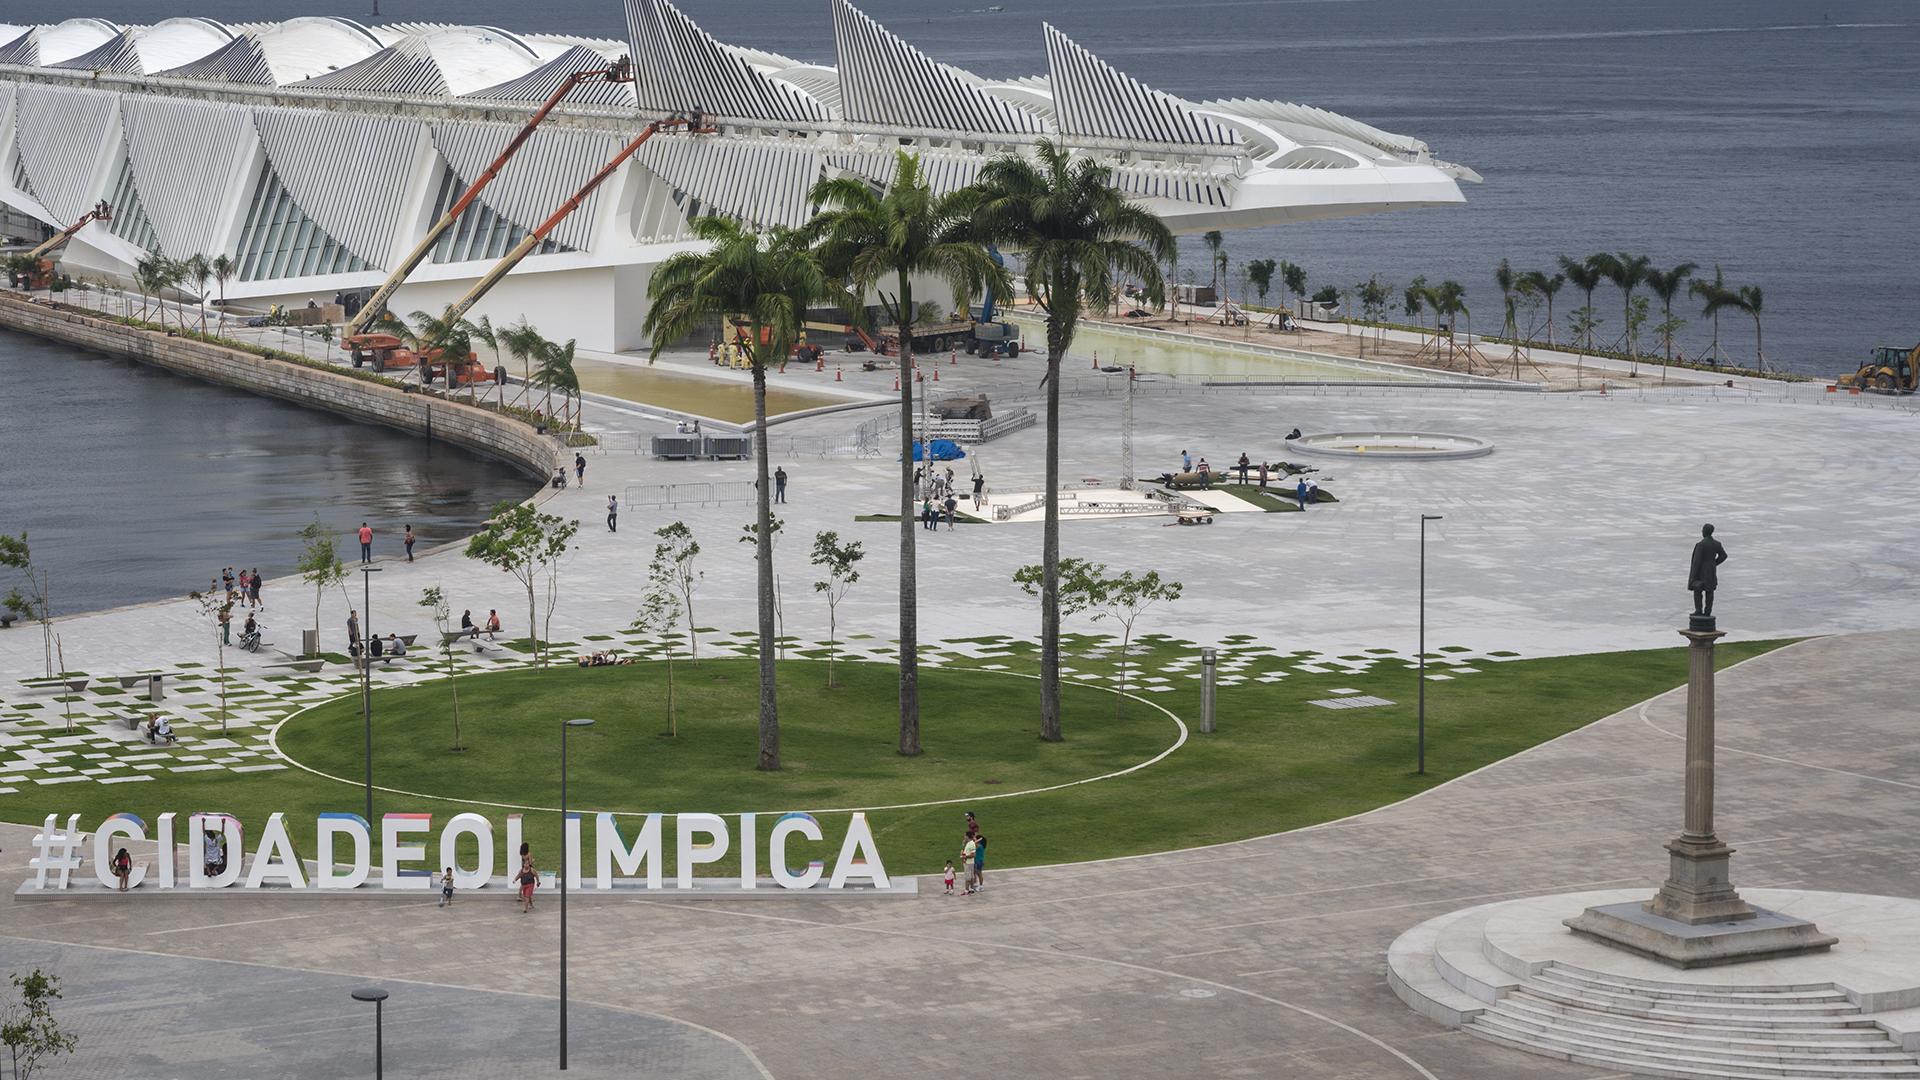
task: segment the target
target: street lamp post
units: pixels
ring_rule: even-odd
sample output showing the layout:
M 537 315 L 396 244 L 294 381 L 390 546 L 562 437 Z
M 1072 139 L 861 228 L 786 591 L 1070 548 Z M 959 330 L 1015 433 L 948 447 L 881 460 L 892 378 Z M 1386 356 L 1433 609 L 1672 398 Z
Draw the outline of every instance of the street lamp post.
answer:
M 1427 522 L 1441 520 L 1443 516 L 1422 514 L 1420 519 L 1419 584 L 1418 704 L 1417 708 L 1418 724 L 1418 774 L 1425 775 L 1425 729 L 1424 708 L 1426 673 L 1425 624 L 1426 566 L 1425 554 Z
M 374 1003 L 376 1007 L 375 1080 L 383 1080 L 383 1003 L 389 996 L 386 990 L 376 987 L 365 987 L 351 991 L 351 997 L 357 1001 Z
M 373 821 L 373 775 L 370 688 L 371 659 L 370 644 L 372 640 L 370 594 L 371 574 L 383 570 L 379 566 L 363 565 L 359 568 L 363 574 L 363 608 L 365 612 L 363 623 L 359 662 L 362 669 L 362 692 L 365 762 L 365 797 L 366 819 L 371 828 Z
M 570 729 L 594 725 L 592 718 L 577 718 L 564 721 L 562 726 L 561 759 L 560 810 L 562 816 L 561 853 L 559 881 L 560 897 L 560 985 L 559 991 L 560 1021 L 559 1068 L 563 1071 L 568 1068 L 567 927 L 567 889 L 572 851 L 567 839 L 567 736 Z

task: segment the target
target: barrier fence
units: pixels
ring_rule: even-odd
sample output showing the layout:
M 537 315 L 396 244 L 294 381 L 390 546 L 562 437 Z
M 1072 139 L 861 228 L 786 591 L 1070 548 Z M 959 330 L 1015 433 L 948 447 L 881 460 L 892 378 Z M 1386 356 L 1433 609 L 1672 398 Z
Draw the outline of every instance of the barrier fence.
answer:
M 625 506 L 633 508 L 656 507 L 703 506 L 749 501 L 753 499 L 754 484 L 749 481 L 733 482 L 703 482 L 674 484 L 630 485 L 625 489 Z

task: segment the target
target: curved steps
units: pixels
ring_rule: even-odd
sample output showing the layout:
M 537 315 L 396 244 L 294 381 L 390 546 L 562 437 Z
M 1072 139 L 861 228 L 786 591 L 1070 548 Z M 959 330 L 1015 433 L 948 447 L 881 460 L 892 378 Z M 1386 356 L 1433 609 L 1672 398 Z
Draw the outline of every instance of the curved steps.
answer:
M 1595 974 L 1551 963 L 1463 1022 L 1462 1029 L 1487 1041 L 1579 1063 L 1654 1075 L 1739 1080 L 1920 1080 L 1920 1058 L 1904 1050 L 1833 986 L 1757 987 L 1685 987 Z

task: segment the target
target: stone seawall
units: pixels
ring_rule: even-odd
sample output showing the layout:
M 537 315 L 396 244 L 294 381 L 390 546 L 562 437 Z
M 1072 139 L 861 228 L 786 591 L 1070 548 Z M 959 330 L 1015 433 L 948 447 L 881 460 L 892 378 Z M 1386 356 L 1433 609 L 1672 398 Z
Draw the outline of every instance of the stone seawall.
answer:
M 194 340 L 126 326 L 113 321 L 33 303 L 0 292 L 0 326 L 97 351 L 122 356 L 188 376 L 432 438 L 500 459 L 544 482 L 560 460 L 556 440 L 539 435 L 524 422 L 461 403 L 403 391 L 395 387 Z

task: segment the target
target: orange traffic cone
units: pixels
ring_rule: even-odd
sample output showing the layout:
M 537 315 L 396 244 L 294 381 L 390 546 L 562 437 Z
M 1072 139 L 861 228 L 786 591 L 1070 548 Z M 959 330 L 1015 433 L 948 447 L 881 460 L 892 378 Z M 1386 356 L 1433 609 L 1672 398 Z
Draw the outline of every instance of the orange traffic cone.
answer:
M 933 367 L 933 382 L 939 382 L 940 380 L 937 365 Z
M 836 377 L 834 381 L 839 382 L 843 381 L 842 376 L 842 369 L 838 366 L 836 366 Z
M 950 350 L 950 365 L 954 365 L 957 364 L 957 350 Z
M 897 373 L 894 382 L 893 390 L 898 391 L 900 388 L 900 378 Z

